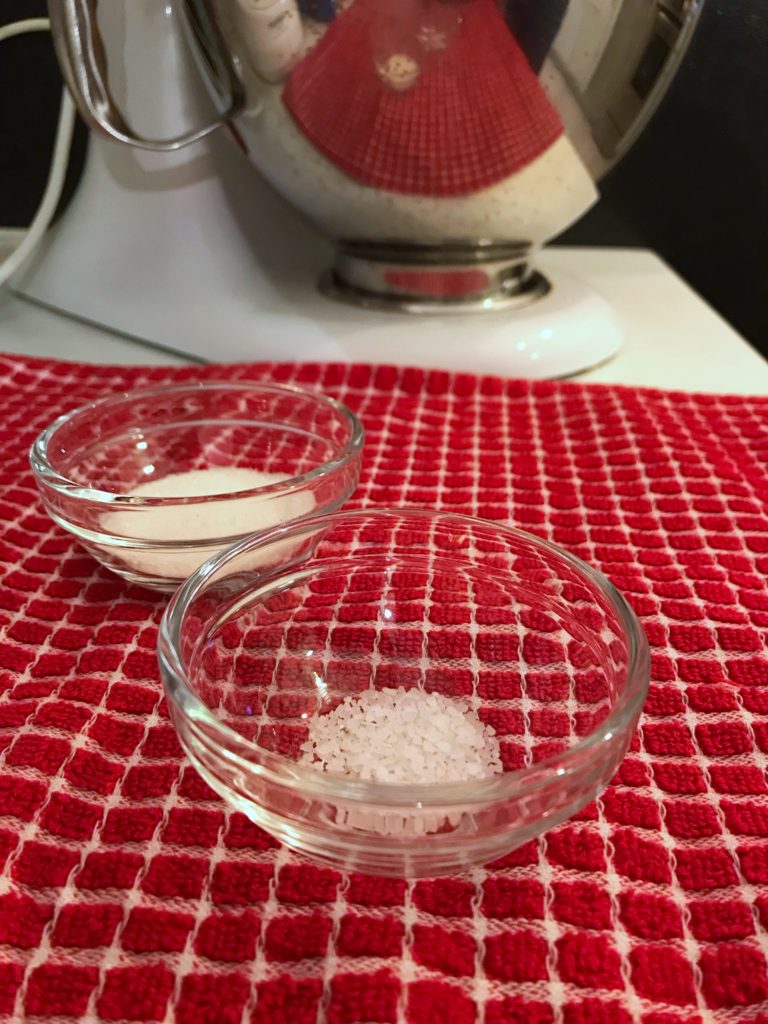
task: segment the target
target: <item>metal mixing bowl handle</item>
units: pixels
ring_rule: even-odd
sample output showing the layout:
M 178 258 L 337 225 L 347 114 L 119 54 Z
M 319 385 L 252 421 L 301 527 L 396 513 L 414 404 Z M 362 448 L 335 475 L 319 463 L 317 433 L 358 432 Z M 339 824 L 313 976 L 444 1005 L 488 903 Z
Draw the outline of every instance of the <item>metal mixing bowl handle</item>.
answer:
M 224 48 L 217 46 L 217 64 L 225 69 L 229 96 L 228 108 L 213 121 L 203 126 L 167 139 L 149 139 L 135 132 L 125 120 L 110 92 L 105 49 L 97 23 L 98 0 L 49 0 L 49 15 L 53 42 L 65 81 L 84 119 L 89 126 L 114 140 L 148 150 L 172 151 L 198 141 L 219 127 L 244 108 L 244 95 Z M 218 34 L 213 31 L 208 37 L 216 46 Z

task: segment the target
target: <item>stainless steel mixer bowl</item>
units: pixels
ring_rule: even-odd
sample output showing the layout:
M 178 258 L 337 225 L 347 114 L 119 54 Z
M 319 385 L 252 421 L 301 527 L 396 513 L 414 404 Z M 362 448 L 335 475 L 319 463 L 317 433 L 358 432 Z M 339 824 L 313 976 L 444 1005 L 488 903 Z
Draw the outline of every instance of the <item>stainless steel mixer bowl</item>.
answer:
M 329 295 L 366 305 L 415 311 L 489 309 L 526 303 L 549 288 L 530 263 L 535 250 L 577 220 L 598 198 L 597 182 L 632 144 L 660 102 L 688 46 L 703 0 L 175 0 L 204 79 L 221 112 L 212 123 L 170 139 L 146 139 L 131 129 L 113 101 L 97 21 L 97 0 L 50 0 L 50 14 L 56 49 L 67 82 L 87 123 L 115 140 L 148 149 L 179 149 L 226 123 L 264 178 L 336 244 L 337 260 L 322 282 Z

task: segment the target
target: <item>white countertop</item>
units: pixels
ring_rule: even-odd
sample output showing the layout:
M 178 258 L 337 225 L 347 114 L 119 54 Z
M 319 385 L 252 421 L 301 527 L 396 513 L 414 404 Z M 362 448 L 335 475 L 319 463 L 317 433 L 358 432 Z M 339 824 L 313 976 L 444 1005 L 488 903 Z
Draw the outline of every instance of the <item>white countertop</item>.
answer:
M 552 248 L 542 253 L 538 263 L 544 272 L 577 274 L 612 304 L 625 341 L 620 353 L 604 365 L 578 375 L 578 380 L 699 391 L 768 395 L 768 362 L 652 252 L 646 250 L 599 248 Z M 0 290 L 0 351 L 86 362 L 125 365 L 174 365 L 203 361 L 191 353 L 164 351 L 139 340 L 116 334 L 37 306 Z

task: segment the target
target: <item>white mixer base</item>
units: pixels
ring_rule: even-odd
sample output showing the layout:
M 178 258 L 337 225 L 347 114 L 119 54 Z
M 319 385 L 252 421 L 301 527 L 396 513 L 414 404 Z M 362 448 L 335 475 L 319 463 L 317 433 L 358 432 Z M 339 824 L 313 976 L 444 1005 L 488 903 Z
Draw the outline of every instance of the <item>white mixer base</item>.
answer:
M 260 177 L 225 134 L 220 132 L 175 153 L 138 152 L 93 136 L 82 180 L 69 207 L 14 284 L 17 293 L 66 314 L 151 343 L 213 361 L 330 361 L 409 365 L 532 378 L 563 377 L 608 360 L 621 347 L 620 331 L 611 305 L 584 282 L 559 272 L 549 275 L 552 291 L 524 308 L 467 314 L 419 315 L 361 309 L 330 300 L 319 293 L 316 282 L 333 261 L 333 250 Z

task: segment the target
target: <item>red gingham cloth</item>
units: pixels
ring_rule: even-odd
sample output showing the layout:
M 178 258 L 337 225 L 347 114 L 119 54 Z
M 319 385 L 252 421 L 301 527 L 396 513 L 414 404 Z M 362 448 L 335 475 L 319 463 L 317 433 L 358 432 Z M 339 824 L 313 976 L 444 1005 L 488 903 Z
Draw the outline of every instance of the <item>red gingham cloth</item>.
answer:
M 367 185 L 396 192 L 438 197 L 468 194 L 501 181 L 536 159 L 563 134 L 563 125 L 493 0 L 416 4 L 409 0 L 358 0 L 338 17 L 314 49 L 292 70 L 282 99 L 300 129 L 325 156 L 348 174 Z M 384 82 L 377 67 L 401 55 L 419 68 L 419 78 L 409 87 L 399 92 Z M 426 29 L 447 38 L 445 50 L 428 51 L 417 41 Z
M 160 1021 L 199 1024 L 692 1024 L 768 1021 L 768 782 L 768 656 L 767 398 L 701 396 L 564 383 L 530 383 L 414 370 L 334 366 L 252 366 L 167 369 L 109 368 L 2 357 L 2 496 L 0 615 L 0 851 L 5 862 L 0 895 L 0 1016 L 11 1020 Z M 369 434 L 357 504 L 427 504 L 511 522 L 562 544 L 602 569 L 625 592 L 642 618 L 653 649 L 653 680 L 639 734 L 609 791 L 573 819 L 500 861 L 465 875 L 413 883 L 338 873 L 303 863 L 217 799 L 181 757 L 162 697 L 153 647 L 165 598 L 128 585 L 97 566 L 41 509 L 27 465 L 28 444 L 54 415 L 106 392 L 160 381 L 268 378 L 312 386 L 339 397 L 361 415 Z

